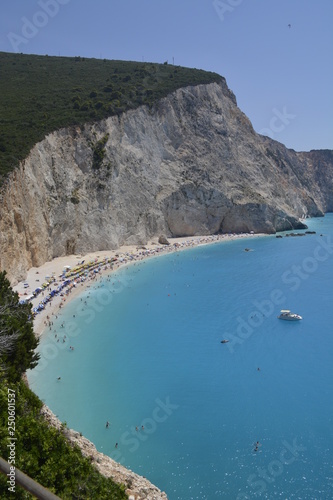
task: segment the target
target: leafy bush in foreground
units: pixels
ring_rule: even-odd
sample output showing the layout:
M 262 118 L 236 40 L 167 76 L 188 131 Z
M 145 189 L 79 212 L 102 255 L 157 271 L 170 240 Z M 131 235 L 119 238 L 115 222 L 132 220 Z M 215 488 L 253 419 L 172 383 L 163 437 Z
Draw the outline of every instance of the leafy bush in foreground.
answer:
M 2 375 L 0 393 L 0 454 L 4 459 L 8 460 L 8 403 L 8 387 L 15 392 L 15 446 L 15 466 L 64 500 L 87 499 L 107 499 L 122 500 L 127 498 L 125 487 L 115 484 L 112 480 L 101 475 L 88 459 L 84 457 L 78 447 L 72 447 L 61 432 L 50 426 L 40 414 L 42 404 L 39 399 L 22 381 L 8 385 L 8 381 Z M 0 473 L 0 498 L 10 498 L 6 476 Z M 15 500 L 34 498 L 21 488 L 16 486 L 15 491 Z
M 19 381 L 26 369 L 35 367 L 38 361 L 39 357 L 34 351 L 38 344 L 33 330 L 32 313 L 30 304 L 20 304 L 18 294 L 13 291 L 4 271 L 0 273 L 0 366 L 5 372 L 8 379 L 13 382 Z

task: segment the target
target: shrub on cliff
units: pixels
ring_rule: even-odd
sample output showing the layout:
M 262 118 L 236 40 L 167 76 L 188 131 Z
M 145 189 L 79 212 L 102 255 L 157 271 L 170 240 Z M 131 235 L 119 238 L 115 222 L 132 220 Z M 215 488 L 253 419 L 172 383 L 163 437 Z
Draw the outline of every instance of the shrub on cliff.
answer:
M 102 164 L 105 154 L 105 145 L 108 139 L 108 134 L 106 134 L 103 138 L 96 142 L 96 143 L 93 147 L 93 161 L 92 166 L 95 170 L 100 168 Z

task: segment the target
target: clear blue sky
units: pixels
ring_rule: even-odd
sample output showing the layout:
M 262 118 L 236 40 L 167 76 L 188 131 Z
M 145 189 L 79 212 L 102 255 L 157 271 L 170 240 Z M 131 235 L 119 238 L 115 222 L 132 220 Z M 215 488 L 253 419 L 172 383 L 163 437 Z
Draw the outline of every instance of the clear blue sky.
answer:
M 333 148 L 333 0 L 101 0 L 2 0 L 0 7 L 0 51 L 69 56 L 79 55 L 87 57 L 156 62 L 168 61 L 180 65 L 214 71 L 224 76 L 237 98 L 238 104 L 251 120 L 256 131 L 260 131 L 297 150 Z

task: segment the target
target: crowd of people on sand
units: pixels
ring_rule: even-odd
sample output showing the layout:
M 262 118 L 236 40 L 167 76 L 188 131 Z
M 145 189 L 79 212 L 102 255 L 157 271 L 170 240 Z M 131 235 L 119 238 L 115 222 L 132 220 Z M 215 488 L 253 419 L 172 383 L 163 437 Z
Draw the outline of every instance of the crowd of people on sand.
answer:
M 110 258 L 106 258 L 102 260 L 95 259 L 95 260 L 87 264 L 81 263 L 71 270 L 68 265 L 57 278 L 54 272 L 51 277 L 47 276 L 41 287 L 37 287 L 30 296 L 21 298 L 21 302 L 34 302 L 36 298 L 42 297 L 39 303 L 33 307 L 32 311 L 34 317 L 38 314 L 45 310 L 47 305 L 51 305 L 52 301 L 57 297 L 62 297 L 58 308 L 61 308 L 66 299 L 71 292 L 77 285 L 82 284 L 88 280 L 95 280 L 98 274 L 103 269 L 112 269 L 113 262 L 118 259 Z
M 67 265 L 61 274 L 57 278 L 53 272 L 51 277 L 47 276 L 44 283 L 38 287 L 28 296 L 27 290 L 21 298 L 21 302 L 35 302 L 37 297 L 42 299 L 33 308 L 33 313 L 34 317 L 45 310 L 47 305 L 51 306 L 54 299 L 60 296 L 61 300 L 59 304 L 59 309 L 63 306 L 70 293 L 79 285 L 83 285 L 89 281 L 96 281 L 98 275 L 101 276 L 102 271 L 111 271 L 117 269 L 121 266 L 135 261 L 139 261 L 150 257 L 210 243 L 217 242 L 229 237 L 239 237 L 250 236 L 250 233 L 230 234 L 212 235 L 200 237 L 193 237 L 189 239 L 165 245 L 156 244 L 152 247 L 138 246 L 135 252 L 118 253 L 111 257 L 106 257 L 102 259 L 97 258 L 87 263 L 84 260 L 80 262 L 72 269 Z

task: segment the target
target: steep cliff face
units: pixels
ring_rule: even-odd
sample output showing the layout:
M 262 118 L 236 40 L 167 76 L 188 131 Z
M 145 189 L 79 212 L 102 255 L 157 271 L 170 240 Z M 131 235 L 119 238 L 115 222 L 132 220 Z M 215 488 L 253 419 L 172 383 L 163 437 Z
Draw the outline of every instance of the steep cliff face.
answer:
M 149 238 L 161 234 L 180 236 L 235 231 L 273 232 L 302 226 L 298 219 L 302 214 L 319 215 L 333 208 L 332 192 L 333 166 L 332 152 L 297 153 L 270 139 L 256 135 L 250 122 L 237 106 L 235 98 L 222 79 L 220 83 L 183 88 L 161 100 L 151 109 L 145 106 L 84 128 L 63 129 L 49 135 L 32 149 L 30 155 L 12 175 L 2 191 L 0 214 L 0 269 L 6 269 L 12 280 L 22 279 L 27 269 L 62 255 L 115 248 L 123 244 L 144 244 Z

